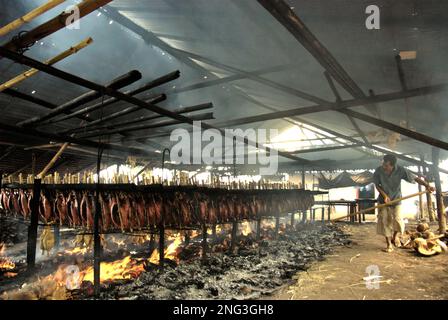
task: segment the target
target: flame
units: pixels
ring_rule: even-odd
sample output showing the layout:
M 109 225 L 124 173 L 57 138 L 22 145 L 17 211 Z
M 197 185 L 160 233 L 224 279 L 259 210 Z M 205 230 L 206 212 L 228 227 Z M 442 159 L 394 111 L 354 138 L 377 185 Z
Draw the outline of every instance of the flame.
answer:
M 135 236 L 130 236 L 129 239 L 131 243 L 138 245 L 144 244 L 146 241 L 150 240 L 150 236 L 148 235 L 133 235 Z M 120 242 L 117 242 L 117 245 L 120 246 L 124 245 L 124 241 Z
M 101 263 L 100 270 L 100 282 L 112 281 L 115 280 L 132 279 L 140 275 L 144 271 L 144 267 L 141 261 L 131 258 L 131 256 L 124 257 L 124 259 L 106 263 Z M 82 272 L 80 277 L 83 281 L 87 281 L 94 282 L 94 274 L 93 265 Z
M 17 276 L 18 274 L 19 273 L 11 272 L 7 272 L 2 275 L 7 278 L 12 278 Z
M 242 232 L 241 230 L 242 235 L 247 236 L 252 233 L 252 230 L 249 222 L 247 221 L 246 221 L 241 224 L 242 228 Z
M 0 299 L 9 300 L 65 300 L 70 298 L 70 294 L 67 290 L 66 284 L 68 274 L 66 270 L 67 265 L 61 265 L 55 273 L 42 278 L 38 278 L 38 280 L 34 282 L 25 284 L 18 289 L 12 290 L 8 292 L 4 292 Z
M 177 257 L 179 247 L 182 242 L 182 237 L 180 233 L 178 233 L 175 238 L 173 242 L 165 249 L 164 254 L 164 258 L 178 262 L 180 261 Z M 160 261 L 159 256 L 159 250 L 155 249 L 148 260 L 151 263 L 155 264 L 159 264 Z
M 216 234 L 218 235 L 224 230 L 226 230 L 220 225 L 216 225 L 215 230 L 216 230 Z M 208 234 L 211 235 L 213 234 L 213 231 L 210 227 L 207 231 Z M 199 232 L 197 231 L 192 231 L 195 232 L 199 235 Z
M 166 240 L 170 241 L 173 240 L 173 241 L 180 237 L 180 234 L 178 233 L 169 233 L 167 237 L 166 236 Z
M 64 254 L 69 255 L 84 255 L 92 250 L 90 249 L 92 248 L 84 247 L 75 247 L 75 248 L 68 250 L 64 250 Z
M 0 270 L 11 270 L 15 269 L 15 263 L 8 258 L 4 257 L 2 258 L 0 258 Z
M 11 270 L 15 269 L 16 265 L 15 264 L 11 259 L 6 256 L 6 245 L 2 243 L 0 243 L 0 270 L 5 270 L 3 271 Z
M 119 247 L 125 246 L 126 245 L 124 240 L 122 239 L 120 240 L 115 237 L 116 236 L 111 236 L 111 242 L 115 244 Z
M 261 227 L 264 229 L 274 229 L 275 227 L 275 222 L 271 220 L 268 221 L 264 220 L 261 223 Z

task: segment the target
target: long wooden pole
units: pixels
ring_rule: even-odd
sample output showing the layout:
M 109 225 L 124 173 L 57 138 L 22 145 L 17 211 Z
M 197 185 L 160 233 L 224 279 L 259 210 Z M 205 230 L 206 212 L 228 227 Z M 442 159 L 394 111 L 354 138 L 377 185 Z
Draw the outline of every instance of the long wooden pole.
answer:
M 2 47 L 16 52 L 23 48 L 33 44 L 38 41 L 59 30 L 64 28 L 101 7 L 106 5 L 113 0 L 84 0 L 84 1 L 76 5 L 79 15 L 73 15 L 73 10 L 65 11 L 52 19 L 33 29 L 17 39 L 11 40 Z
M 14 30 L 19 28 L 23 25 L 30 22 L 39 16 L 50 10 L 55 7 L 64 2 L 66 0 L 51 0 L 36 9 L 34 9 L 25 15 L 13 21 L 0 29 L 0 36 L 3 36 Z
M 70 48 L 54 57 L 44 62 L 44 63 L 48 65 L 52 65 L 76 53 L 89 45 L 93 42 L 93 39 L 89 37 L 81 42 L 75 46 Z M 20 74 L 4 83 L 0 85 L 0 92 L 4 91 L 5 89 L 10 88 L 27 79 L 33 76 L 39 72 L 39 69 L 32 68 Z
M 60 157 L 65 150 L 69 145 L 68 141 L 67 143 L 66 141 L 61 147 L 59 150 L 50 161 L 43 170 L 39 173 L 37 177 L 38 179 L 42 179 L 51 168 L 56 162 Z
M 421 194 L 430 193 L 429 189 L 424 191 L 420 192 L 419 192 L 393 200 L 389 202 L 384 204 L 380 204 L 370 208 L 365 209 L 349 214 L 349 215 L 337 218 L 331 220 L 332 222 L 337 221 L 344 219 L 361 214 L 372 210 L 381 208 L 389 206 L 396 204 L 401 201 L 421 195 Z

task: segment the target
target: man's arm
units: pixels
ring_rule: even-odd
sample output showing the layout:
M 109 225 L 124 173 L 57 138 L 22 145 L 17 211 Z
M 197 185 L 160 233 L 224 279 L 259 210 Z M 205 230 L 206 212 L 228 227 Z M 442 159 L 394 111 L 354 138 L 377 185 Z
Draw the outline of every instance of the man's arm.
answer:
M 383 198 L 385 203 L 388 203 L 390 200 L 389 196 L 385 193 L 385 192 L 379 185 L 375 184 L 375 186 L 376 188 Z
M 374 173 L 373 178 L 373 182 L 376 188 L 380 194 L 384 201 L 386 203 L 390 201 L 390 199 L 389 197 L 382 188 L 381 185 L 381 181 L 379 172 L 379 168 L 377 168 Z
M 412 173 L 407 169 L 402 167 L 403 169 L 403 175 L 402 179 L 403 179 L 411 183 L 415 182 L 414 181 L 423 186 L 428 190 L 432 192 L 435 191 L 435 188 L 431 186 L 430 186 L 428 182 L 424 180 Z
M 425 186 L 426 189 L 432 192 L 436 191 L 435 190 L 435 188 L 431 186 L 428 182 L 418 177 L 417 176 L 414 180 L 414 181 L 423 186 Z

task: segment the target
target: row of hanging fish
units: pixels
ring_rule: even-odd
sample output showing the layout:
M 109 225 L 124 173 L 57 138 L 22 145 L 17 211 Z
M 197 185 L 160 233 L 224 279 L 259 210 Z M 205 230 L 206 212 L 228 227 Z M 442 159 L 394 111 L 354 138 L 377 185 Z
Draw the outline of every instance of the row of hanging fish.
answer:
M 245 220 L 255 220 L 264 216 L 273 216 L 310 209 L 314 203 L 314 198 L 311 192 L 300 190 L 279 190 L 275 192 L 271 190 L 234 190 L 230 192 L 216 192 L 212 189 L 199 188 L 195 190 L 178 190 L 142 191 L 100 191 L 98 199 L 98 204 L 101 213 L 99 223 L 102 231 L 132 231 L 161 226 L 177 228 L 196 227 L 203 224 L 210 225 Z M 39 207 L 39 220 L 43 223 L 48 224 L 55 223 L 65 227 L 93 229 L 96 204 L 95 192 L 91 191 L 68 190 L 64 191 L 43 189 L 41 193 Z M 24 189 L 13 189 L 3 188 L 0 195 L 0 205 L 5 213 L 29 219 L 31 214 L 32 190 Z

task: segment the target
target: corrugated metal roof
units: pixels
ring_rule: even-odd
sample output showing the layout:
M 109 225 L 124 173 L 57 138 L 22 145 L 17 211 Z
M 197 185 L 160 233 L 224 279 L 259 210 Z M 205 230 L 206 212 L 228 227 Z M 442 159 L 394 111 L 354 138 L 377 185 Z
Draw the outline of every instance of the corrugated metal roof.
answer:
M 272 17 L 255 1 L 190 0 L 186 1 L 165 0 L 146 2 L 126 0 L 116 0 L 104 9 L 116 10 L 132 22 L 164 41 L 166 45 L 202 56 L 228 66 L 248 72 L 275 66 L 287 65 L 286 70 L 264 74 L 262 77 L 288 87 L 301 90 L 327 100 L 335 99 L 322 73 L 323 69 L 301 45 Z M 409 88 L 444 82 L 448 82 L 448 67 L 445 61 L 448 50 L 448 29 L 444 14 L 448 8 L 448 2 L 434 0 L 417 3 L 413 1 L 377 1 L 382 11 L 382 30 L 370 31 L 364 28 L 365 8 L 371 1 L 325 0 L 290 0 L 289 3 L 317 37 L 332 53 L 363 90 L 373 89 L 376 94 L 400 90 L 394 57 L 399 50 L 417 50 L 417 59 L 402 61 Z M 62 30 L 37 43 L 26 55 L 42 60 L 53 56 L 88 36 L 95 38 L 93 45 L 56 65 L 62 69 L 103 84 L 133 69 L 141 70 L 144 79 L 128 88 L 135 88 L 150 80 L 177 69 L 181 71 L 181 78 L 151 91 L 155 94 L 211 80 L 210 72 L 222 77 L 234 74 L 228 70 L 193 59 L 200 67 L 193 69 L 147 39 L 143 39 L 117 22 L 110 24 L 112 18 L 103 11 L 101 15 L 94 13 L 81 20 L 81 30 Z M 262 105 L 248 101 L 247 96 L 278 110 L 283 110 L 313 104 L 295 96 L 249 79 L 241 79 L 228 84 L 177 93 L 168 94 L 168 99 L 158 105 L 175 110 L 181 105 L 186 106 L 210 101 L 214 103 L 214 114 L 217 122 L 268 112 Z M 448 113 L 444 112 L 447 94 L 409 99 L 411 126 L 416 130 L 443 140 L 448 132 Z M 17 90 L 30 94 L 58 105 L 76 97 L 87 90 L 41 73 L 17 86 Z M 0 122 L 12 124 L 45 112 L 44 108 L 0 94 Z M 306 115 L 307 120 L 347 135 L 355 135 L 356 131 L 345 116 L 333 111 Z M 0 23 L 4 24 L 44 1 L 32 0 L 27 4 L 0 0 L 2 8 Z M 405 117 L 403 100 L 379 105 L 383 119 L 399 124 Z M 350 149 L 306 154 L 301 156 L 311 160 L 328 159 L 351 160 L 363 155 Z M 421 143 L 405 141 L 397 144 L 396 151 L 415 154 L 423 153 L 430 159 L 430 147 Z M 0 62 L 0 81 L 4 81 L 26 69 L 3 58 Z M 22 162 L 13 163 L 22 157 L 29 160 L 29 153 L 18 154 L 0 161 L 2 171 L 21 167 Z M 54 132 L 81 125 L 78 118 L 41 129 Z M 273 127 L 283 130 L 293 125 L 282 120 L 274 120 L 263 123 L 254 123 L 250 127 Z M 31 24 L 27 30 L 61 11 L 61 7 L 53 10 Z M 126 104 L 118 103 L 103 110 L 104 115 L 124 108 Z M 162 147 L 172 144 L 168 137 L 159 137 L 153 141 Z M 139 135 L 169 132 L 165 129 L 153 129 L 134 133 Z M 361 130 L 368 132 L 379 129 L 358 120 Z M 155 149 L 142 141 L 131 145 L 140 148 Z M 24 143 L 30 145 L 49 142 L 38 138 Z M 130 118 L 149 113 L 141 111 L 126 117 Z M 12 140 L 11 136 L 1 133 L 1 140 Z M 100 112 L 92 113 L 92 118 L 101 117 Z M 350 97 L 338 87 L 344 99 Z M 112 122 L 119 125 L 121 119 Z

